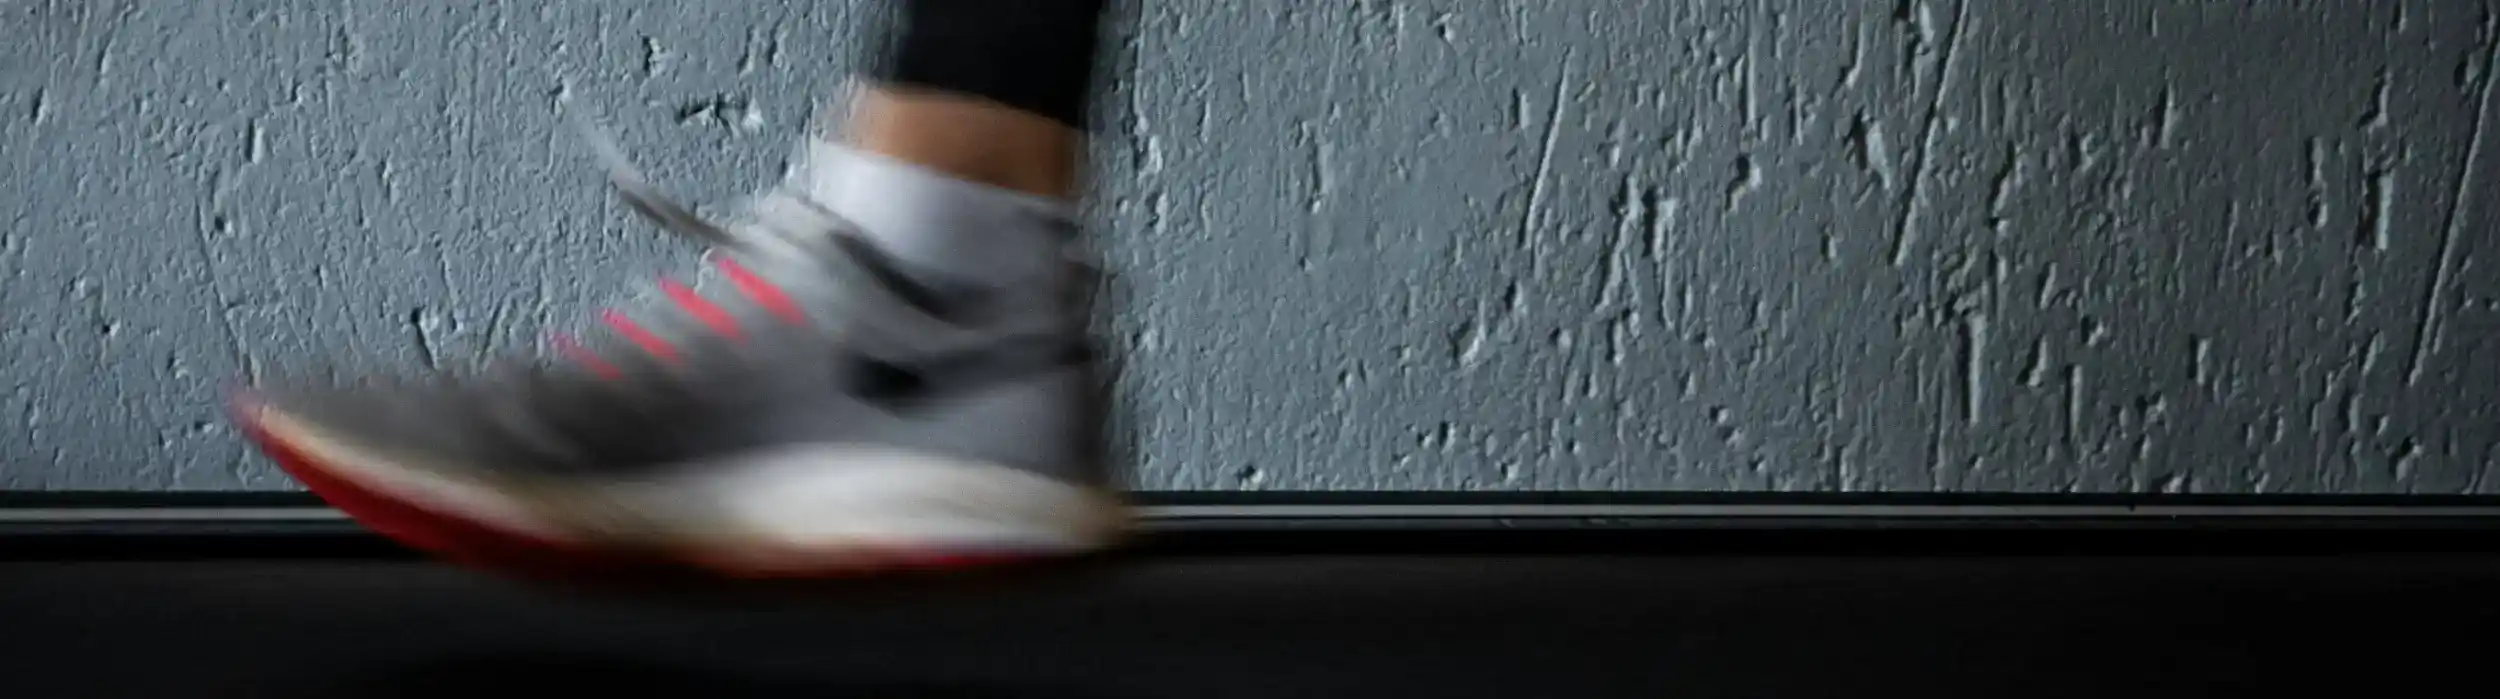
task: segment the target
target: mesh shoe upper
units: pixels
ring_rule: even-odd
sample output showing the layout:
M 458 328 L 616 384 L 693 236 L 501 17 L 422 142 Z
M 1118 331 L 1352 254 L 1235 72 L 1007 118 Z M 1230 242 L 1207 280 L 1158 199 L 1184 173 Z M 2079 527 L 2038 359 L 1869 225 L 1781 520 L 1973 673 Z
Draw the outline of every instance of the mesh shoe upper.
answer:
M 630 205 L 668 228 L 713 246 L 690 282 L 660 279 L 631 302 L 599 314 L 579 332 L 551 335 L 540 352 L 469 372 L 367 378 L 342 385 L 322 382 L 283 383 L 263 389 L 262 399 L 272 407 L 360 445 L 406 457 L 414 464 L 508 476 L 618 475 L 692 465 L 719 454 L 804 443 L 859 443 L 933 451 L 1024 468 L 1071 481 L 1102 481 L 1092 348 L 1084 332 L 1084 304 L 1061 290 L 1081 287 L 1082 265 L 1064 265 L 1068 278 L 971 285 L 932 284 L 864 242 L 843 220 L 794 190 L 768 191 L 735 226 L 714 225 L 659 195 L 610 151 L 611 178 Z

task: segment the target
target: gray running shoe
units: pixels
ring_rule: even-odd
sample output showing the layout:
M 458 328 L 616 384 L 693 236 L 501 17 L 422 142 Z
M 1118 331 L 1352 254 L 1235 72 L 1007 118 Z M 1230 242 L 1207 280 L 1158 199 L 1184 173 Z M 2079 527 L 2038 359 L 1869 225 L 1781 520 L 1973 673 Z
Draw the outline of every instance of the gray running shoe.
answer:
M 1129 521 L 1105 456 L 1098 365 L 1086 329 L 1089 268 L 1071 258 L 1041 279 L 1011 279 L 983 285 L 933 284 L 868 243 L 844 220 L 790 186 L 762 195 L 738 225 L 715 225 L 668 201 L 611 153 L 613 181 L 631 206 L 669 228 L 711 246 L 692 282 L 659 281 L 639 302 L 601 313 L 585 332 L 550 337 L 543 352 L 475 372 L 257 386 L 236 403 L 239 421 L 270 455 L 307 487 L 371 528 L 440 555 L 496 565 L 525 565 L 495 556 L 607 555 L 622 552 L 738 575 L 813 574 L 1075 554 L 1106 547 L 1124 535 Z M 1074 223 L 1056 218 L 1035 225 L 1072 235 Z

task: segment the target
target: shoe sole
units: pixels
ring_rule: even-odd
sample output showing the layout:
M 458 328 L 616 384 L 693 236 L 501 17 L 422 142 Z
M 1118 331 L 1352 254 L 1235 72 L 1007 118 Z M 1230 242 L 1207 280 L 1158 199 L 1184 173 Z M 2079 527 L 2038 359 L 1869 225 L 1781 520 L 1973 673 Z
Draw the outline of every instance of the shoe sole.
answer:
M 410 464 L 324 433 L 314 424 L 246 398 L 233 402 L 237 423 L 262 452 L 308 490 L 368 529 L 411 548 L 455 563 L 530 576 L 569 577 L 683 571 L 738 578 L 825 578 L 884 573 L 957 571 L 1063 559 L 1106 550 L 1127 536 L 1129 523 L 1125 504 L 1109 493 L 1057 483 L 1016 469 L 895 450 L 815 448 L 746 456 L 735 461 L 681 470 L 702 477 L 564 486 L 489 485 Z

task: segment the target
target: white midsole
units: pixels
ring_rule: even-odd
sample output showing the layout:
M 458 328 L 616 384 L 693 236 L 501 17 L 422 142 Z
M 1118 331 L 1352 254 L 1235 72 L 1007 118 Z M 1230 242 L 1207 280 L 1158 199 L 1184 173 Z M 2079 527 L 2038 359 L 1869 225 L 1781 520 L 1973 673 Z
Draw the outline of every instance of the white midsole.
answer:
M 815 444 L 746 453 L 718 461 L 662 470 L 670 476 L 554 485 L 492 484 L 446 474 L 469 472 L 465 469 L 430 468 L 415 459 L 368 450 L 279 411 L 263 409 L 258 416 L 262 428 L 333 475 L 393 499 L 539 539 L 582 544 L 616 541 L 696 547 L 716 555 L 834 554 L 853 548 L 928 548 L 1026 553 L 1078 552 L 1104 547 L 1124 536 L 1129 526 L 1127 508 L 1114 494 L 1059 482 L 1012 467 L 902 449 L 864 445 Z

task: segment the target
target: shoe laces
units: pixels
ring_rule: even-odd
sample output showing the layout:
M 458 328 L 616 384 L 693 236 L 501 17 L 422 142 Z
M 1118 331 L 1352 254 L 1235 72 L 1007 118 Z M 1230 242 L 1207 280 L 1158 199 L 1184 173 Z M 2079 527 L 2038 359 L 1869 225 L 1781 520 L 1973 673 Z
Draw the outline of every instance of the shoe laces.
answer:
M 853 223 L 785 183 L 771 188 L 741 207 L 733 224 L 704 218 L 659 188 L 625 155 L 614 139 L 586 119 L 575 115 L 574 122 L 600 163 L 614 192 L 632 210 L 667 231 L 707 247 L 700 270 L 691 283 L 665 277 L 654 280 L 630 301 L 597 312 L 597 330 L 638 350 L 627 356 L 669 364 L 691 361 L 697 347 L 740 347 L 752 333 L 811 329 L 818 339 L 870 354 L 940 353 L 990 340 L 997 333 L 946 308 L 978 293 L 965 289 L 944 289 L 917 282 L 868 242 Z M 602 374 L 617 374 L 578 339 L 559 335 L 552 343 L 558 352 L 583 361 Z M 766 321 L 788 327 L 767 329 L 753 326 Z

